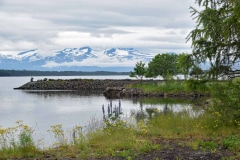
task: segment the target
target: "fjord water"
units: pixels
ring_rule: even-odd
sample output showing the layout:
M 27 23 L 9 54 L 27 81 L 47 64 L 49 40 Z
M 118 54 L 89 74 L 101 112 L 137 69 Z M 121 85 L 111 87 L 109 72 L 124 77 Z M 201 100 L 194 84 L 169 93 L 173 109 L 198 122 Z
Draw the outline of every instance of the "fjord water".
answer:
M 16 90 L 12 89 L 22 85 L 30 81 L 30 77 L 0 77 L 0 126 L 5 127 L 3 128 L 14 126 L 16 121 L 21 120 L 23 121 L 23 123 L 33 128 L 35 134 L 38 139 L 43 137 L 46 141 L 46 138 L 50 136 L 47 132 L 51 125 L 62 124 L 64 129 L 68 130 L 72 129 L 76 125 L 84 126 L 88 121 L 94 118 L 102 119 L 102 105 L 105 105 L 105 108 L 109 103 L 109 99 L 106 99 L 101 93 L 95 94 L 91 94 L 83 93 L 85 94 L 62 91 L 36 91 Z M 66 77 L 34 77 L 34 80 L 45 79 L 43 78 L 54 79 L 72 79 L 79 78 L 102 79 L 123 79 L 130 78 L 127 76 L 70 76 Z M 121 104 L 124 114 L 130 114 L 130 110 L 140 110 L 140 104 L 137 100 L 129 99 L 121 99 Z M 191 109 L 190 105 L 181 106 L 183 105 L 176 104 L 175 107 L 172 107 L 172 110 L 178 111 L 184 109 Z M 113 105 L 120 103 L 118 99 L 112 101 Z M 160 109 L 160 110 L 164 108 L 164 106 L 158 105 L 154 105 Z M 146 104 L 142 107 L 155 107 L 152 105 L 150 106 Z

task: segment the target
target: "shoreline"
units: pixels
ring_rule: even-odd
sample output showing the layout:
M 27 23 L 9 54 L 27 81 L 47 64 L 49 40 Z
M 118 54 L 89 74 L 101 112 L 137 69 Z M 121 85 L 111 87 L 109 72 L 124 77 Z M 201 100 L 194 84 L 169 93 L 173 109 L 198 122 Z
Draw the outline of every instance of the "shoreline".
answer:
M 132 85 L 141 83 L 140 82 L 140 80 L 126 79 L 48 79 L 44 78 L 46 79 L 35 81 L 31 81 L 26 83 L 19 87 L 13 89 L 18 90 L 28 90 L 51 91 L 70 91 L 85 92 L 87 91 L 91 93 L 102 93 L 105 97 L 109 98 L 140 97 L 145 97 L 174 98 L 195 98 L 208 97 L 211 95 L 207 94 L 204 94 L 196 92 L 189 92 L 191 93 L 181 91 L 173 93 L 165 93 L 160 91 L 158 92 L 145 92 L 141 89 L 129 87 Z M 141 84 L 148 83 L 154 83 L 163 82 L 163 80 L 142 80 Z

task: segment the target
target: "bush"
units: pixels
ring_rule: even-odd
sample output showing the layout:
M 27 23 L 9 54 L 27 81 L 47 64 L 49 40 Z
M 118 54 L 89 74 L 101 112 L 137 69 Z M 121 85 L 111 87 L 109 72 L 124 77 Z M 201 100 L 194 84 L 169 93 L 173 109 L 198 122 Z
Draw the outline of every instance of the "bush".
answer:
M 199 144 L 199 146 L 201 146 L 203 150 L 208 151 L 212 151 L 213 152 L 217 149 L 218 145 L 216 142 L 212 141 L 201 141 Z
M 240 97 L 239 99 L 240 91 L 240 79 L 235 79 L 235 80 L 225 83 L 213 86 L 215 87 L 214 89 L 212 102 L 213 102 L 208 111 L 214 115 L 213 118 L 217 119 L 215 120 L 221 123 L 220 125 L 230 126 L 234 126 L 235 127 L 240 128 Z M 215 115 L 217 114 L 218 116 Z
M 223 140 L 222 142 L 223 146 L 224 147 L 232 151 L 240 151 L 240 136 L 238 135 L 232 135 L 224 139 Z
M 197 80 L 191 79 L 187 81 L 186 82 L 187 87 L 189 90 L 196 91 L 203 91 L 203 92 L 207 91 L 208 88 L 206 82 L 207 84 L 207 80 Z
M 22 121 L 18 121 L 16 122 L 17 126 L 13 127 L 9 127 L 5 129 L 0 127 L 0 159 L 6 159 L 10 157 L 15 157 L 13 158 L 19 157 L 17 158 L 26 157 L 24 158 L 31 157 L 35 157 L 39 151 L 34 143 L 33 136 L 32 138 L 33 131 L 31 128 L 26 125 L 24 125 Z

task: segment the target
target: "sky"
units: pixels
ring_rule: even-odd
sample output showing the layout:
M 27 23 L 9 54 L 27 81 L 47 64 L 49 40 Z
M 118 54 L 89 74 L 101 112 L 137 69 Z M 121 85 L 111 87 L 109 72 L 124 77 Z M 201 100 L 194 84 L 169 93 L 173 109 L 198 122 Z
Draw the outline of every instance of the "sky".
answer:
M 189 7 L 195 5 L 195 0 L 120 0 L 118 1 L 110 0 L 23 0 L 0 0 L 0 54 L 9 55 L 14 55 L 20 52 L 38 48 L 40 54 L 44 56 L 50 55 L 57 51 L 67 48 L 78 48 L 86 46 L 96 49 L 104 49 L 121 47 L 126 48 L 131 47 L 147 53 L 159 53 L 170 52 L 183 53 L 181 52 L 191 53 L 191 42 L 186 43 L 186 38 L 190 31 L 194 29 L 195 23 L 191 16 Z

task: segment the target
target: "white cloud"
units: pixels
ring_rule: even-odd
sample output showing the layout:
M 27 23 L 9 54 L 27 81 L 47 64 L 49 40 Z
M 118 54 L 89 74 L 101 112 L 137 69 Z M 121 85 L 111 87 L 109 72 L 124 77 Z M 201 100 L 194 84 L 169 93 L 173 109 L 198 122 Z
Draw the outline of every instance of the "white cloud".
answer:
M 71 47 L 82 46 L 93 46 L 109 48 L 114 47 L 137 47 L 135 48 L 143 47 L 141 48 L 168 49 L 173 51 L 177 51 L 177 49 L 184 49 L 189 50 L 190 44 L 185 44 L 187 34 L 180 29 L 173 30 L 171 29 L 163 29 L 152 27 L 111 27 L 112 29 L 121 30 L 127 33 L 125 34 L 119 33 L 111 34 L 111 36 L 107 36 L 103 33 L 96 36 L 92 35 L 91 33 L 74 31 L 60 32 L 57 37 L 53 38 L 51 42 L 59 46 Z
M 133 47 L 144 50 L 148 52 L 174 51 L 173 52 L 191 51 L 190 44 L 185 43 L 187 34 L 193 29 L 194 23 L 190 16 L 189 7 L 195 3 L 191 0 L 186 0 L 182 1 L 176 0 L 167 0 L 163 1 L 157 0 L 126 0 L 118 1 L 106 0 L 102 1 L 92 0 L 43 0 L 39 1 L 25 0 L 18 1 L 14 0 L 3 0 L 0 4 L 0 54 L 6 54 L 10 53 L 14 54 L 18 52 L 38 48 L 41 55 L 48 55 L 53 53 L 57 50 L 61 50 L 68 47 L 75 47 L 90 46 L 94 48 Z
M 51 68 L 58 67 L 62 67 L 81 66 L 90 66 L 107 67 L 112 67 L 116 66 L 116 67 L 120 66 L 125 67 L 131 67 L 135 65 L 139 60 L 127 60 L 127 59 L 123 61 L 119 61 L 115 59 L 97 58 L 87 58 L 89 59 L 85 59 L 82 61 L 81 62 L 77 61 L 68 62 L 58 63 L 51 61 L 49 61 L 41 67 Z
M 8 41 L 4 41 L 0 39 L 0 46 L 1 54 L 8 55 L 16 55 L 18 52 L 18 50 L 25 50 L 26 48 L 30 48 L 32 49 L 37 47 L 34 43 L 26 41 L 17 41 L 15 42 L 7 40 Z

